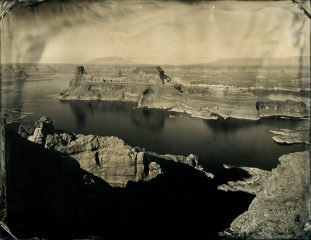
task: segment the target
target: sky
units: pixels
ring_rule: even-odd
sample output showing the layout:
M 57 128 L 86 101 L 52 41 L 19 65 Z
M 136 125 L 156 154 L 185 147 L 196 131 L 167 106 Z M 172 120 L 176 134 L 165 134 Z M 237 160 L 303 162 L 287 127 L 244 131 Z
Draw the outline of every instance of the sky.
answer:
M 306 55 L 310 55 L 310 31 L 308 18 L 294 6 L 290 0 L 282 1 L 200 1 L 192 3 L 188 1 L 156 1 L 148 0 L 142 1 L 130 0 L 116 1 L 82 0 L 78 1 L 54 0 L 41 4 L 37 8 L 23 7 L 13 9 L 1 23 L 1 59 L 3 63 L 7 62 L 64 63 L 83 63 L 97 58 L 112 57 L 120 57 L 132 62 L 152 64 L 188 64 L 205 63 L 226 58 L 274 58 Z

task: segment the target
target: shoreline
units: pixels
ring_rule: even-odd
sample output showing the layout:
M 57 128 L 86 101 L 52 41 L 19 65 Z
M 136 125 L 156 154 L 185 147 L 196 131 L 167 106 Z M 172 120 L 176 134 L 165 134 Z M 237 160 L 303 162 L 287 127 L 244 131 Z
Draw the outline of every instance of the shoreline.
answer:
M 73 97 L 61 98 L 60 99 L 59 94 L 57 98 L 60 102 L 77 102 L 81 101 L 98 102 L 109 102 L 128 103 L 137 105 L 133 107 L 133 109 L 137 109 L 142 108 L 151 109 L 164 110 L 169 112 L 186 114 L 190 117 L 200 119 L 211 120 L 224 119 L 222 120 L 233 119 L 237 120 L 254 121 L 258 121 L 262 119 L 267 119 L 276 118 L 282 120 L 300 120 L 302 121 L 310 118 L 308 115 L 296 117 L 298 116 L 284 115 L 278 115 L 262 116 L 257 118 L 233 116 L 225 117 L 216 113 L 211 113 L 211 115 L 214 115 L 218 118 L 212 117 L 208 118 L 204 117 L 197 112 L 190 112 L 186 110 L 180 110 L 176 108 L 172 107 L 168 107 L 146 106 L 138 106 L 137 101 L 131 100 L 110 99 L 82 98 Z

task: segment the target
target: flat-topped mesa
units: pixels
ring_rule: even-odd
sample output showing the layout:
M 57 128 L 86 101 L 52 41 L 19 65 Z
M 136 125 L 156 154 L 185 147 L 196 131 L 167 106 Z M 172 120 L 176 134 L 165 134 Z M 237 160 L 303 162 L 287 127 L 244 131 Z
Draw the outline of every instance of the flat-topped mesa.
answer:
M 159 98 L 167 91 L 177 91 L 173 88 L 173 84 L 166 84 L 171 82 L 171 78 L 165 74 L 163 69 L 160 67 L 152 66 L 145 67 L 141 66 L 133 69 L 131 73 L 124 75 L 119 71 L 117 75 L 112 75 L 106 76 L 95 74 L 91 74 L 87 72 L 84 66 L 76 66 L 73 79 L 71 81 L 68 89 L 60 93 L 59 98 L 62 100 L 78 99 L 85 100 L 104 100 L 123 101 L 142 102 L 140 100 L 146 91 L 146 89 L 152 88 L 153 97 L 157 96 Z
M 170 82 L 171 80 L 171 78 L 169 76 L 165 75 L 164 71 L 160 66 L 154 67 L 156 66 L 141 66 L 136 68 L 131 72 L 134 74 L 142 74 L 153 75 L 157 75 L 161 78 L 162 84 L 164 84 L 166 80 L 166 82 Z
M 84 66 L 82 65 L 80 66 L 76 66 L 74 73 L 74 76 L 69 85 L 69 89 L 74 89 L 81 86 L 91 84 L 99 84 L 101 85 L 107 83 L 118 84 L 127 83 L 125 84 L 133 83 L 152 84 L 157 85 L 161 83 L 163 84 L 171 81 L 171 78 L 165 74 L 163 69 L 158 66 L 139 67 L 135 68 L 132 72 L 132 76 L 123 77 L 120 68 L 118 71 L 118 76 L 110 79 L 106 79 L 102 76 L 95 75 L 87 73 Z

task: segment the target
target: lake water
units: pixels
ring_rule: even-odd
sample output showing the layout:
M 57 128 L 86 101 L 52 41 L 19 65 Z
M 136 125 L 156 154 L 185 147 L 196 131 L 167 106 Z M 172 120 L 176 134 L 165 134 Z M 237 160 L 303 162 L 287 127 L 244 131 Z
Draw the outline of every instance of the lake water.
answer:
M 222 163 L 237 166 L 251 166 L 269 170 L 276 166 L 278 157 L 286 153 L 305 150 L 306 146 L 302 144 L 285 146 L 275 143 L 272 139 L 272 134 L 266 130 L 281 128 L 294 128 L 300 120 L 270 119 L 263 119 L 259 121 L 237 120 L 232 119 L 206 120 L 194 118 L 184 115 L 181 119 L 180 114 L 157 109 L 136 109 L 133 103 L 89 101 L 59 101 L 54 95 L 67 87 L 73 75 L 69 73 L 48 74 L 33 74 L 26 80 L 4 80 L 1 86 L 2 110 L 9 110 L 18 117 L 25 116 L 18 122 L 32 123 L 45 114 L 53 119 L 56 128 L 83 134 L 110 135 L 119 137 L 132 146 L 139 146 L 158 153 L 166 153 L 187 155 L 191 153 L 198 155 L 202 165 L 210 172 L 221 175 Z

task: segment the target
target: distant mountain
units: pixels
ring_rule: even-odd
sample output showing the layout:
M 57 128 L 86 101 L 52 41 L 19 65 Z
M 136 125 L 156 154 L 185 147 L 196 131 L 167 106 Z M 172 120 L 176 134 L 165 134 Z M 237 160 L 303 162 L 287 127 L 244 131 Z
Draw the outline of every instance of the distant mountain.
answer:
M 122 58 L 116 57 L 106 57 L 102 58 L 97 58 L 92 60 L 86 63 L 91 64 L 96 64 L 113 65 L 125 65 L 136 64 L 133 62 L 129 61 Z
M 289 65 L 287 66 L 294 65 L 300 65 L 301 63 L 304 65 L 310 65 L 310 56 L 304 56 L 300 57 L 296 57 L 278 58 L 246 58 L 226 59 L 221 59 L 213 62 L 209 62 L 208 65 L 221 65 L 240 66 L 260 66 L 264 65 L 266 66 Z

